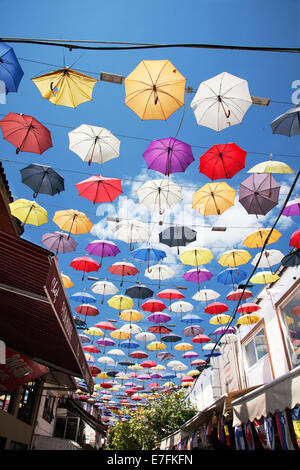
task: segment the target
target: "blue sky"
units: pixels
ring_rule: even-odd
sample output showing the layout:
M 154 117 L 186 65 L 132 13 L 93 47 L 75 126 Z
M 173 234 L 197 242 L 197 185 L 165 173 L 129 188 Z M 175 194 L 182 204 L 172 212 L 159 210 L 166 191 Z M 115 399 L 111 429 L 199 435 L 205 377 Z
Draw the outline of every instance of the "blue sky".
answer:
M 132 214 L 146 221 L 149 216 L 138 204 L 135 190 L 147 179 L 164 177 L 159 173 L 148 170 L 142 154 L 152 140 L 176 135 L 184 108 L 179 109 L 166 121 L 141 121 L 135 113 L 124 104 L 124 87 L 99 81 L 94 88 L 93 100 L 73 109 L 54 105 L 42 98 L 31 79 L 65 64 L 86 72 L 97 79 L 101 70 L 126 76 L 144 59 L 169 59 L 187 79 L 187 85 L 196 91 L 201 81 L 225 71 L 248 80 L 251 95 L 271 98 L 270 107 L 251 106 L 241 124 L 219 132 L 198 126 L 188 98 L 185 115 L 177 138 L 191 144 L 195 160 L 185 172 L 172 176 L 172 180 L 184 186 L 185 203 L 174 207 L 173 220 L 177 220 L 185 213 L 185 223 L 236 226 L 213 240 L 211 230 L 204 232 L 203 245 L 209 247 L 216 257 L 205 267 L 216 275 L 206 286 L 220 292 L 223 303 L 230 287 L 216 282 L 217 273 L 224 269 L 216 262 L 220 254 L 231 247 L 241 247 L 245 235 L 252 232 L 259 223 L 266 227 L 271 226 L 281 207 L 277 207 L 265 217 L 249 216 L 238 202 L 220 218 L 204 218 L 191 211 L 191 194 L 210 180 L 198 170 L 200 157 L 211 145 L 234 142 L 247 152 L 246 167 L 227 182 L 238 191 L 240 182 L 248 177 L 247 170 L 273 153 L 274 159 L 285 161 L 297 172 L 299 165 L 299 147 L 299 137 L 290 138 L 272 134 L 270 121 L 294 106 L 291 101 L 293 81 L 300 80 L 298 56 L 294 54 L 263 52 L 223 51 L 180 48 L 127 51 L 65 51 L 61 48 L 17 44 L 13 46 L 25 74 L 17 94 L 9 93 L 6 104 L 0 107 L 1 118 L 9 112 L 17 112 L 32 115 L 50 129 L 54 146 L 41 156 L 27 153 L 15 154 L 15 148 L 1 137 L 0 156 L 14 197 L 32 199 L 32 191 L 21 183 L 20 169 L 31 163 L 43 163 L 56 169 L 65 179 L 65 192 L 55 196 L 38 195 L 37 202 L 48 210 L 49 223 L 40 227 L 26 226 L 23 237 L 40 245 L 42 234 L 59 229 L 51 220 L 56 210 L 75 208 L 86 213 L 95 225 L 93 233 L 74 236 L 78 244 L 76 252 L 59 256 L 59 266 L 62 272 L 70 276 L 75 284 L 68 294 L 85 289 L 90 292 L 91 281 L 81 281 L 81 274 L 69 266 L 74 257 L 86 254 L 85 247 L 92 240 L 110 234 L 105 215 L 117 211 L 119 203 L 129 197 Z M 76 0 L 61 2 L 54 0 L 50 5 L 39 1 L 29 8 L 28 4 L 0 1 L 3 17 L 1 37 L 12 37 L 158 43 L 201 43 L 285 47 L 299 47 L 299 4 L 295 1 L 244 1 L 243 6 L 237 1 L 195 1 L 185 4 L 176 0 L 153 1 L 149 3 L 115 1 L 111 2 L 87 1 L 83 3 Z M 100 166 L 95 164 L 90 167 L 68 149 L 68 132 L 83 123 L 105 127 L 121 140 L 121 156 Z M 126 243 L 115 241 L 122 251 L 117 257 L 104 259 L 102 269 L 94 276 L 113 280 L 122 294 L 136 279 L 150 286 L 149 280 L 143 276 L 146 264 L 132 259 Z M 91 174 L 122 178 L 124 194 L 110 208 L 106 205 L 97 209 L 90 201 L 79 196 L 74 185 Z M 196 285 L 186 282 L 180 276 L 192 266 L 182 266 L 175 253 L 167 249 L 169 265 L 176 269 L 177 277 L 162 284 L 162 288 L 184 285 L 188 288 L 184 292 L 187 302 L 196 291 Z M 134 263 L 140 271 L 140 276 L 125 279 L 123 290 L 119 286 L 119 278 L 112 275 L 106 270 L 112 263 L 124 259 Z M 278 243 L 269 246 L 288 254 L 289 237 L 298 227 L 297 220 L 282 218 L 279 229 L 283 234 Z M 117 311 L 99 303 L 100 316 L 87 318 L 90 326 L 106 318 L 117 318 Z M 195 313 L 202 315 L 206 335 L 214 330 L 200 303 L 192 301 Z M 294 176 L 275 175 L 275 179 L 282 185 L 281 202 Z M 174 331 L 180 335 L 184 325 L 174 318 L 177 325 Z M 249 264 L 242 267 L 249 275 L 253 267 Z M 139 324 L 145 329 L 152 325 L 149 321 Z M 201 348 L 195 345 L 194 350 L 202 355 Z M 233 312 L 235 303 L 227 302 Z M 253 257 L 259 250 L 250 250 Z M 150 358 L 155 359 L 154 354 L 148 351 Z M 177 353 L 176 358 L 181 359 L 181 353 Z

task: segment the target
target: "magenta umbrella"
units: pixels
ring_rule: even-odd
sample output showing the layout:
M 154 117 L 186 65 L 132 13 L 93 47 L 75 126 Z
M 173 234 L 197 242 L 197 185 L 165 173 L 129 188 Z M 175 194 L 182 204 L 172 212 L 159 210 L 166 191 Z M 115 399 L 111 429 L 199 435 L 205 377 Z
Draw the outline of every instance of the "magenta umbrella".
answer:
M 189 165 L 195 160 L 192 151 L 191 146 L 175 138 L 165 138 L 156 141 L 152 141 L 146 150 L 143 154 L 149 169 L 155 170 L 165 175 L 169 175 L 176 172 L 184 172 Z
M 293 200 L 288 202 L 282 213 L 283 215 L 288 216 L 299 216 L 300 214 L 300 198 L 297 197 L 297 198 Z
M 164 313 L 160 312 L 156 312 L 151 315 L 147 317 L 148 320 L 155 323 L 163 323 L 167 322 L 171 320 L 171 317 L 168 315 Z
M 105 257 L 113 257 L 117 255 L 120 251 L 116 244 L 110 241 L 104 240 L 94 240 L 87 245 L 85 249 L 86 250 L 92 255 L 99 256 L 100 258 L 99 266 L 101 267 L 102 265 L 102 258 Z
M 197 282 L 198 286 L 198 291 L 199 289 L 199 284 L 206 281 L 210 280 L 214 275 L 209 271 L 205 269 L 192 269 L 188 271 L 181 277 L 190 282 Z

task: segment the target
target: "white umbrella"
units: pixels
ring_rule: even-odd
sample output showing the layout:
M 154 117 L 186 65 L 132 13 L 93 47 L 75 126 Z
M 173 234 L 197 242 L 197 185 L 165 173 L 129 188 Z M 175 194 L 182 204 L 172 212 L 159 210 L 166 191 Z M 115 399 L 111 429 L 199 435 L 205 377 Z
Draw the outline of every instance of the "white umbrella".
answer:
M 128 220 L 123 220 L 118 223 L 117 224 L 113 231 L 114 233 L 114 237 L 119 240 L 123 241 L 130 244 L 130 251 L 134 250 L 132 244 L 135 242 L 139 243 L 148 240 L 150 233 L 148 225 L 140 221 L 132 219 L 126 219 Z
M 221 350 L 220 346 L 216 345 L 216 343 L 209 343 L 205 344 L 202 348 L 202 350 L 211 350 L 215 348 L 215 350 Z
M 280 263 L 284 256 L 284 254 L 279 251 L 280 250 L 265 250 L 263 253 L 260 261 L 258 267 L 263 268 L 269 268 L 272 266 Z M 255 266 L 260 256 L 259 252 L 253 259 L 252 263 L 251 264 Z
M 104 356 L 97 359 L 98 362 L 114 366 L 116 365 L 115 361 L 111 358 L 106 356 Z
M 195 295 L 191 298 L 194 300 L 199 301 L 207 301 L 214 300 L 220 297 L 220 294 L 217 292 L 211 289 L 202 289 L 204 290 L 197 291 Z
M 154 280 L 158 279 L 159 283 L 158 287 L 160 290 L 160 281 L 163 280 L 171 278 L 175 276 L 175 271 L 166 265 L 161 264 L 157 264 L 155 265 L 150 266 L 149 271 L 147 268 L 145 271 L 144 276 L 148 277 L 150 279 Z
M 181 315 L 181 320 L 182 318 L 182 313 L 185 313 L 193 310 L 194 306 L 190 303 L 185 301 L 177 301 L 170 304 L 169 310 L 173 312 L 180 313 Z
M 125 352 L 123 350 L 119 349 L 112 349 L 108 351 L 107 350 L 107 354 L 109 354 L 115 356 L 125 356 Z
M 167 364 L 167 366 L 173 368 L 175 366 L 180 365 L 184 365 L 183 362 L 176 360 L 171 360 L 173 361 L 169 361 Z
M 236 334 L 232 333 L 228 334 L 224 334 L 220 339 L 220 342 L 223 344 L 228 344 L 233 343 L 238 341 L 238 338 Z
M 145 343 L 150 341 L 154 341 L 156 340 L 156 336 L 152 333 L 148 332 L 145 332 L 141 331 L 140 333 L 136 334 L 135 339 L 138 341 L 145 342 Z
M 105 128 L 83 124 L 77 128 L 68 133 L 69 137 L 69 149 L 75 153 L 85 162 L 89 163 L 94 162 L 102 164 L 109 160 L 120 156 L 120 140 L 115 137 L 110 131 Z
M 181 187 L 173 182 L 167 178 L 165 179 L 149 180 L 144 183 L 137 191 L 139 202 L 150 210 L 154 212 L 159 211 L 160 215 L 166 210 L 170 210 L 177 203 L 182 200 L 182 196 Z
M 201 83 L 191 103 L 191 107 L 193 110 L 198 124 L 212 129 L 218 131 L 240 123 L 249 107 L 251 106 L 252 102 L 247 80 L 237 77 L 226 72 L 223 72 Z
M 90 354 L 86 353 L 84 354 L 85 356 L 87 361 L 90 362 L 95 362 L 94 358 L 95 357 Z
M 98 281 L 94 283 L 91 287 L 91 290 L 96 294 L 101 294 L 103 297 L 101 303 L 102 305 L 104 301 L 104 295 L 113 295 L 117 293 L 118 292 L 118 288 L 112 283 L 104 280 L 105 281 Z
M 119 331 L 131 334 L 137 334 L 141 332 L 142 332 L 142 328 L 141 328 L 137 325 L 133 323 L 129 324 L 126 324 L 122 326 L 119 330 Z
M 182 371 L 188 369 L 188 366 L 187 366 L 183 364 L 181 365 L 176 365 L 171 368 L 175 371 Z

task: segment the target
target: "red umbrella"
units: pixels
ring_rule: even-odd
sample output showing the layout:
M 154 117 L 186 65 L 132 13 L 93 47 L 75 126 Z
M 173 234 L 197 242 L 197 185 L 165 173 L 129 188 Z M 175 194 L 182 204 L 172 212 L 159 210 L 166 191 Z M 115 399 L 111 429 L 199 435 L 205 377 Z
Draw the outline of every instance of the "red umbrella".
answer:
M 148 360 L 141 363 L 141 365 L 142 367 L 147 368 L 151 368 L 156 366 L 157 365 L 154 361 L 150 360 Z
M 181 381 L 186 382 L 194 382 L 195 379 L 193 377 L 189 376 L 186 376 L 182 377 Z
M 206 343 L 211 341 L 211 337 L 210 339 L 207 335 L 201 334 L 196 336 L 192 339 L 192 342 L 197 343 Z
M 166 307 L 166 305 L 161 301 L 157 299 L 153 298 L 151 299 L 149 299 L 141 305 L 141 307 L 144 311 L 155 312 L 159 312 L 163 311 Z
M 226 311 L 228 311 L 228 306 L 223 303 L 219 302 L 214 302 L 210 304 L 205 308 L 205 312 L 210 314 L 215 315 L 223 313 Z
M 107 269 L 113 274 L 120 275 L 121 275 L 121 281 L 120 286 L 124 285 L 123 284 L 123 277 L 127 275 L 133 276 L 140 272 L 139 271 L 132 263 L 126 262 L 116 262 Z
M 96 346 L 92 345 L 87 345 L 89 346 L 85 346 L 84 345 L 83 350 L 91 353 L 100 353 L 100 351 Z
M 229 144 L 215 145 L 200 157 L 200 166 L 199 168 L 200 172 L 208 176 L 212 180 L 228 178 L 227 179 L 232 178 L 236 173 L 245 167 L 246 152 L 234 143 L 227 143 Z
M 139 359 L 143 359 L 148 357 L 149 356 L 146 352 L 140 351 L 135 351 L 128 355 L 130 356 L 130 357 Z
M 84 272 L 98 271 L 100 267 L 98 263 L 94 260 L 91 258 L 87 256 L 82 256 L 84 257 L 78 257 L 72 260 L 70 266 L 77 270 L 83 271 L 82 281 L 84 278 Z
M 103 322 L 100 322 L 94 325 L 97 329 L 98 328 L 106 330 L 115 330 L 117 329 L 116 326 L 111 323 L 106 321 L 101 321 Z
M 245 290 L 243 293 L 243 289 L 238 289 L 230 292 L 226 297 L 227 300 L 238 301 L 241 299 L 242 300 L 249 298 L 253 296 L 252 292 L 249 290 Z
M 261 308 L 260 306 L 254 303 L 245 303 L 238 307 L 237 312 L 240 313 L 251 313 L 260 310 Z
M 155 325 L 157 326 L 152 326 L 148 328 L 148 331 L 152 333 L 167 334 L 171 332 L 172 332 L 172 330 L 162 325 Z
M 205 361 L 201 359 L 197 359 L 191 362 L 192 367 L 193 366 L 201 366 L 206 365 L 206 361 Z
M 296 248 L 300 248 L 300 229 L 299 229 L 293 233 L 290 240 L 290 244 L 289 245 Z
M 52 147 L 52 143 L 50 131 L 39 122 L 34 117 L 22 114 L 17 114 L 11 112 L 0 121 L 0 126 L 2 130 L 3 137 L 17 148 L 16 152 L 17 154 L 21 151 L 41 154 L 49 148 Z
M 78 191 L 79 196 L 85 197 L 90 200 L 94 203 L 111 202 L 118 197 L 122 193 L 121 180 L 116 178 L 109 178 L 99 175 L 95 176 L 92 176 L 87 179 L 76 184 L 75 185 Z
M 89 304 L 82 304 L 75 308 L 76 312 L 86 316 L 97 316 L 99 313 L 98 309 L 93 305 Z
M 94 366 L 89 366 L 90 371 L 92 376 L 94 377 L 98 375 L 97 374 L 101 373 L 101 371 L 98 367 Z
M 104 382 L 99 385 L 103 388 L 111 388 L 113 387 L 113 383 L 111 382 Z
M 157 294 L 157 297 L 172 300 L 177 299 L 181 299 L 185 297 L 179 290 L 175 289 L 165 289 Z

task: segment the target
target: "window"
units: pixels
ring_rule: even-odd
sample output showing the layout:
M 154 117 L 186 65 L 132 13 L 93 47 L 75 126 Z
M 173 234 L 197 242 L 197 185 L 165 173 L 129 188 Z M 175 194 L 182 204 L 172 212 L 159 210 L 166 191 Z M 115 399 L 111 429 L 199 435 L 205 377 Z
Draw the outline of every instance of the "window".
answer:
M 39 380 L 34 382 L 29 382 L 23 385 L 23 390 L 21 399 L 19 404 L 19 408 L 17 418 L 29 424 L 31 423 L 31 421 L 36 402 L 37 393 L 39 389 Z
M 293 292 L 289 298 L 283 303 L 279 307 L 281 317 L 286 329 L 287 344 L 293 368 L 300 364 L 300 287 L 297 290 Z
M 47 394 L 45 401 L 45 403 L 43 413 L 43 419 L 44 419 L 49 423 L 51 423 L 54 417 L 53 412 L 55 401 L 55 397 L 50 394 Z
M 14 441 L 11 441 L 10 446 L 10 450 L 25 450 L 29 447 L 26 444 Z
M 9 413 L 13 413 L 12 412 L 15 396 L 15 392 L 11 392 L 13 393 L 8 393 L 0 396 L 0 410 L 2 410 Z
M 265 336 L 264 329 L 261 329 L 245 346 L 245 353 L 248 366 L 249 367 L 251 367 L 256 363 L 263 357 L 268 353 L 266 338 Z
M 55 426 L 54 437 L 60 437 L 58 438 L 68 439 L 72 440 L 77 441 L 78 437 L 78 429 L 80 418 L 74 417 L 75 418 L 70 417 L 68 418 L 57 418 Z

